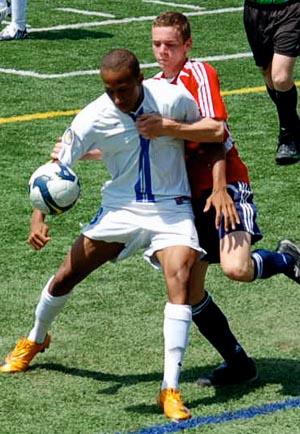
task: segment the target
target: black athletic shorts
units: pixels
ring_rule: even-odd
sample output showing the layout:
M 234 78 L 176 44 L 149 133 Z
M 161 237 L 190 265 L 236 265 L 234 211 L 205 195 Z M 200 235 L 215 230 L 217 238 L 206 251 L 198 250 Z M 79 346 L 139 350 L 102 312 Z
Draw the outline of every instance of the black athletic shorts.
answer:
M 233 201 L 240 219 L 240 224 L 236 226 L 235 230 L 230 229 L 227 233 L 225 231 L 223 218 L 219 230 L 215 229 L 215 209 L 211 208 L 208 212 L 203 212 L 207 199 L 211 193 L 211 189 L 203 192 L 199 199 L 192 200 L 193 209 L 195 217 L 195 224 L 197 231 L 200 245 L 207 253 L 202 259 L 211 263 L 220 263 L 220 241 L 225 235 L 235 231 L 245 231 L 251 235 L 251 244 L 255 244 L 259 240 L 264 238 L 257 224 L 257 211 L 255 203 L 253 201 L 253 193 L 249 184 L 242 182 L 237 182 L 227 185 L 227 190 Z
M 297 57 L 300 53 L 300 1 L 289 1 L 288 3 L 269 5 L 256 4 L 250 1 L 246 0 L 244 7 L 244 25 L 250 47 L 251 47 L 256 65 L 266 69 L 272 60 L 274 53 L 285 55 L 291 57 Z

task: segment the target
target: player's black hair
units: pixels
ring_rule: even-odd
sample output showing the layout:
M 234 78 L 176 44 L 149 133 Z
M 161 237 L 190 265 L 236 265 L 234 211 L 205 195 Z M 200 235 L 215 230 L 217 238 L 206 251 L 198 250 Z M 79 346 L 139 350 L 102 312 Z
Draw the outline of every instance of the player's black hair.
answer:
M 190 24 L 186 16 L 181 13 L 168 11 L 160 14 L 152 23 L 152 27 L 174 27 L 178 29 L 181 35 L 184 43 L 191 37 L 191 31 Z
M 133 76 L 137 78 L 140 76 L 140 67 L 139 62 L 135 54 L 130 51 L 126 49 L 114 49 L 109 52 L 102 57 L 100 64 L 100 70 L 108 69 L 107 70 L 119 71 L 125 69 L 130 70 Z

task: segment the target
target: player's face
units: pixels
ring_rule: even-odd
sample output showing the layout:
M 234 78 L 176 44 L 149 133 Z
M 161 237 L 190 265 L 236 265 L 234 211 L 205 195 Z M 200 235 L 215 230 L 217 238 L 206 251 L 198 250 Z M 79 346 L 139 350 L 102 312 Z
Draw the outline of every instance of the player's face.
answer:
M 143 78 L 142 74 L 137 78 L 132 75 L 131 71 L 127 69 L 119 71 L 110 70 L 109 68 L 105 70 L 101 71 L 101 76 L 105 87 L 105 91 L 113 102 L 118 108 L 120 110 L 125 113 L 128 113 L 136 110 L 141 101 L 142 95 L 142 87 L 141 85 Z
M 155 57 L 165 76 L 171 78 L 178 74 L 186 61 L 188 52 L 191 49 L 192 43 L 191 37 L 185 43 L 178 29 L 174 27 L 152 27 L 152 46 Z

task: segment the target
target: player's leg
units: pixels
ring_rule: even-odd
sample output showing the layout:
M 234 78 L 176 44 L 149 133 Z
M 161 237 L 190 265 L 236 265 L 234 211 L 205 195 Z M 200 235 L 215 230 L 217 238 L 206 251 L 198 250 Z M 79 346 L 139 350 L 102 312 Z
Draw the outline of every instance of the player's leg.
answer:
M 299 13 L 299 1 L 285 6 L 281 10 L 273 11 L 246 2 L 244 8 L 244 25 L 249 44 L 253 53 L 254 59 L 256 64 L 260 69 L 263 75 L 268 93 L 277 110 L 279 122 L 279 129 L 278 144 L 276 158 L 277 164 L 290 164 L 298 161 L 300 157 L 299 152 L 299 125 L 297 128 L 296 139 L 294 133 L 290 133 L 289 128 L 290 122 L 293 122 L 293 129 L 299 121 L 294 122 L 296 114 L 297 94 L 291 82 L 293 67 L 293 61 L 299 54 L 299 29 L 298 22 L 295 18 Z M 282 56 L 290 58 L 291 61 L 282 60 Z
M 297 273 L 298 268 L 300 264 L 299 247 L 288 240 L 283 241 L 281 246 L 275 251 L 264 249 L 258 249 L 251 252 L 251 245 L 263 237 L 256 222 L 257 212 L 256 207 L 253 201 L 253 194 L 249 185 L 244 183 L 238 182 L 228 186 L 228 192 L 232 197 L 240 218 L 240 223 L 234 232 L 225 233 L 223 221 L 220 230 L 220 261 L 223 272 L 228 277 L 233 280 L 246 282 L 250 282 L 256 279 L 264 279 L 282 273 L 299 283 L 300 283 Z
M 206 202 L 206 198 L 211 194 L 211 190 L 203 193 L 200 199 L 196 200 L 193 205 L 196 225 L 197 226 L 200 245 L 208 252 L 204 259 L 194 265 L 192 273 L 192 282 L 198 285 L 197 291 L 201 296 L 200 300 L 192 303 L 193 321 L 198 328 L 200 332 L 210 343 L 214 347 L 224 360 L 225 365 L 235 361 L 240 365 L 239 375 L 234 376 L 225 374 L 229 371 L 218 368 L 198 380 L 199 386 L 219 386 L 247 382 L 254 379 L 257 376 L 255 364 L 248 356 L 243 348 L 233 333 L 226 317 L 221 309 L 215 302 L 212 297 L 204 288 L 204 280 L 208 263 L 220 263 L 220 245 L 219 234 L 215 227 L 215 211 L 212 209 L 204 214 L 203 210 Z
M 299 26 L 300 6 L 300 2 L 293 2 L 285 6 L 276 14 L 273 38 L 274 53 L 271 68 L 271 78 L 274 89 L 276 93 L 276 104 L 278 115 L 280 128 L 278 153 L 276 159 L 277 163 L 282 164 L 293 163 L 300 160 L 300 123 L 297 111 L 297 92 L 293 78 L 293 73 L 296 60 L 300 53 L 300 30 Z
M 225 236 L 221 241 L 221 254 L 220 252 L 222 270 L 226 276 L 233 280 L 244 282 L 250 282 L 259 279 L 265 279 L 277 274 L 283 274 L 300 284 L 300 279 L 298 275 L 300 264 L 300 248 L 290 240 L 284 240 L 280 242 L 277 251 L 273 251 L 265 249 L 257 249 L 250 253 L 251 243 L 251 235 L 246 232 L 238 231 L 240 232 L 233 232 Z
M 251 243 L 251 234 L 245 231 L 239 230 L 225 235 L 220 241 L 220 262 L 223 273 L 228 277 L 233 280 L 248 282 L 252 281 L 254 276 L 254 266 L 253 261 L 250 255 Z
M 271 66 L 264 74 L 267 85 L 268 92 L 276 107 L 278 115 L 279 125 L 279 141 L 276 159 L 278 164 L 289 164 L 300 160 L 300 123 L 297 111 L 297 90 L 293 78 L 293 72 L 296 58 L 275 53 L 272 62 Z
M 177 420 L 188 419 L 191 415 L 188 409 L 185 407 L 178 389 L 179 387 L 179 379 L 184 353 L 188 343 L 188 335 L 192 317 L 191 307 L 188 303 L 188 285 L 191 269 L 199 253 L 187 246 L 171 246 L 155 253 L 162 267 L 164 274 L 168 292 L 168 301 L 165 307 L 164 316 L 164 341 L 165 345 L 164 368 L 164 375 L 160 393 L 158 398 L 159 404 L 167 417 Z
M 14 350 L 6 357 L 5 362 L 0 368 L 0 372 L 6 372 L 10 373 L 14 372 L 25 371 L 28 367 L 30 362 L 37 353 L 42 351 L 49 346 L 50 340 L 48 331 L 53 321 L 63 308 L 67 301 L 74 286 L 81 281 L 94 270 L 106 262 L 118 256 L 123 247 L 123 244 L 115 243 L 107 243 L 90 239 L 80 234 L 80 237 L 76 240 L 56 274 L 49 279 L 41 294 L 35 313 L 35 320 L 33 328 L 30 332 L 28 338 L 22 338 L 17 344 Z
M 7 41 L 12 40 L 25 39 L 28 35 L 26 28 L 26 18 L 27 0 L 12 0 L 10 10 L 11 8 L 11 23 L 2 30 L 0 34 L 0 41 Z
M 247 354 L 231 330 L 227 318 L 208 292 L 204 291 L 204 296 L 200 303 L 192 306 L 193 320 L 201 333 L 213 346 L 223 358 L 224 362 L 217 368 L 210 373 L 199 378 L 197 382 L 200 387 L 212 386 L 217 387 L 243 383 L 251 381 L 257 378 L 257 373 L 255 363 Z M 234 366 L 235 370 L 230 368 Z

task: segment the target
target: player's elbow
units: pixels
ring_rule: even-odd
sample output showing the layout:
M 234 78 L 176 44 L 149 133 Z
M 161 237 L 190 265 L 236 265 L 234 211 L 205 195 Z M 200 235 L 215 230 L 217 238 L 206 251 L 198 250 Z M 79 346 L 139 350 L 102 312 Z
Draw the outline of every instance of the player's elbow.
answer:
M 225 131 L 224 127 L 224 123 L 220 121 L 215 121 L 213 130 L 214 136 L 214 141 L 220 143 L 222 143 L 224 139 L 224 135 Z

